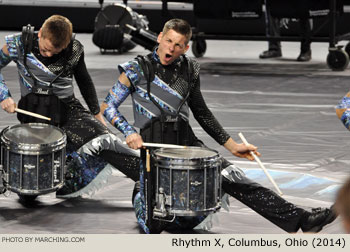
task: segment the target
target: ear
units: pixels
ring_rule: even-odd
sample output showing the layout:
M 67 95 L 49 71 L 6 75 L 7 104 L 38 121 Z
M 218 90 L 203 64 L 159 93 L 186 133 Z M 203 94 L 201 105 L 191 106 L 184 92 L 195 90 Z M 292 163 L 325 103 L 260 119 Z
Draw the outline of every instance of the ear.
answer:
M 160 32 L 157 38 L 157 41 L 159 44 L 163 36 L 163 34 L 164 33 Z
M 38 38 L 41 38 L 42 34 L 42 29 L 41 27 L 38 33 Z
M 187 52 L 189 48 L 189 44 L 187 44 L 184 50 L 184 54 L 185 53 Z

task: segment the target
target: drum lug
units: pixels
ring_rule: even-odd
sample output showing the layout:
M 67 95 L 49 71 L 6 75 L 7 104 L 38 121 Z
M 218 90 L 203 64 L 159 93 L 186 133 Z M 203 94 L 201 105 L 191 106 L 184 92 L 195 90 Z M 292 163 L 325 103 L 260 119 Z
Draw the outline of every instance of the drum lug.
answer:
M 60 161 L 58 160 L 54 160 L 54 169 L 53 174 L 54 172 L 53 176 L 54 174 L 54 183 L 59 183 L 60 181 L 57 176 L 58 169 L 60 168 Z

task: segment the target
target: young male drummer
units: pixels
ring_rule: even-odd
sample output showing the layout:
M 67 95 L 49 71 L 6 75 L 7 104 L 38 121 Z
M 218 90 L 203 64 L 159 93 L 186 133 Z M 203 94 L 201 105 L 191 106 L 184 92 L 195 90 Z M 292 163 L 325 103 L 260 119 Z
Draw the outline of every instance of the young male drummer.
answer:
M 236 143 L 222 127 L 207 107 L 200 90 L 199 65 L 196 61 L 188 58 L 185 54 L 189 47 L 188 43 L 192 34 L 190 25 L 186 21 L 179 19 L 172 19 L 165 24 L 163 30 L 159 35 L 157 40 L 159 44 L 155 50 L 145 57 L 132 60 L 118 66 L 121 73 L 119 78 L 110 91 L 101 107 L 102 112 L 107 120 L 125 135 L 127 144 L 134 149 L 138 149 L 142 147 L 144 141 L 149 142 L 176 144 L 194 146 L 203 146 L 202 142 L 197 139 L 188 123 L 189 111 L 190 108 L 195 118 L 207 133 L 234 155 L 252 160 L 251 151 L 260 156 L 255 146 Z M 335 220 L 335 214 L 329 208 L 318 211 L 309 212 L 296 206 L 280 197 L 272 191 L 248 179 L 240 169 L 226 160 L 223 160 L 222 185 L 222 190 L 242 202 L 261 215 L 287 232 L 296 232 L 300 229 L 305 232 L 318 232 L 327 224 Z M 145 220 L 145 200 L 143 192 L 143 180 L 141 177 L 141 190 L 133 199 L 138 222 L 146 233 L 160 232 L 164 227 L 155 223 L 147 224 Z M 130 94 L 132 95 L 135 122 L 135 126 L 141 129 L 139 134 L 120 112 L 118 108 Z M 188 218 L 184 221 L 188 224 Z
M 52 119 L 53 124 L 63 129 L 67 136 L 67 152 L 73 160 L 70 164 L 69 169 L 71 176 L 66 182 L 66 186 L 57 193 L 62 196 L 77 196 L 88 191 L 83 190 L 92 190 L 93 186 L 81 189 L 92 181 L 98 174 L 107 173 L 106 165 L 107 161 L 131 178 L 137 181 L 139 174 L 137 152 L 123 146 L 120 140 L 107 129 L 100 110 L 94 85 L 85 65 L 83 45 L 72 36 L 72 23 L 65 17 L 58 15 L 53 15 L 46 20 L 38 32 L 34 32 L 33 28 L 29 26 L 25 27 L 22 33 L 5 36 L 6 43 L 0 51 L 0 70 L 12 61 L 16 63 L 18 70 L 21 94 L 19 105 L 22 109 L 41 114 Z M 15 113 L 16 104 L 0 72 L 0 102 L 2 109 L 10 113 Z M 74 97 L 73 86 L 73 75 L 77 83 L 81 93 L 88 106 L 90 111 L 86 110 L 82 105 L 79 100 Z M 37 120 L 32 117 L 26 117 L 21 115 L 19 118 L 21 122 L 32 122 Z M 37 121 L 47 123 L 49 121 Z

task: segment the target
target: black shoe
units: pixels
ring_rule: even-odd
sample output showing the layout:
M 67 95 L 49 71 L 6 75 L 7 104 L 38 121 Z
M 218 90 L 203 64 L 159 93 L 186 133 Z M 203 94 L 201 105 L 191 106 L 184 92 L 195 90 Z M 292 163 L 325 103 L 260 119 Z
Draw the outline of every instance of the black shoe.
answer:
M 312 57 L 311 56 L 311 50 L 309 50 L 305 52 L 300 52 L 300 54 L 297 59 L 297 61 L 303 62 L 310 61 Z
M 270 58 L 274 58 L 281 57 L 282 55 L 281 51 L 279 50 L 269 50 L 262 52 L 259 56 L 259 58 L 264 59 Z
M 316 233 L 322 230 L 323 227 L 328 224 L 332 222 L 336 219 L 337 215 L 333 209 L 331 208 L 316 208 L 311 211 L 313 212 L 307 212 L 308 217 L 307 215 L 306 217 L 302 222 L 300 226 L 303 232 L 311 232 Z

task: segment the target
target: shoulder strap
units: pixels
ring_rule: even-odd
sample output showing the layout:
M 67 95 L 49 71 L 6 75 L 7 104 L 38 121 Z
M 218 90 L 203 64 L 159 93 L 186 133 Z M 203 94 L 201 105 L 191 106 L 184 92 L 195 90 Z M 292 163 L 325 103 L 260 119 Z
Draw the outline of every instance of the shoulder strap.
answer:
M 21 38 L 24 48 L 24 56 L 26 59 L 26 54 L 30 52 L 31 52 L 33 43 L 34 29 L 34 27 L 29 24 L 25 26 L 23 26 L 22 30 L 22 34 Z
M 160 111 L 162 115 L 166 113 L 163 109 L 154 99 L 151 94 L 151 84 L 155 77 L 154 69 L 151 61 L 148 55 L 146 56 L 142 56 L 138 55 L 136 58 L 140 65 L 144 73 L 144 75 L 147 81 L 147 93 L 149 97 L 152 102 Z
M 30 70 L 27 65 L 27 54 L 31 52 L 33 43 L 34 31 L 34 26 L 32 26 L 29 24 L 25 26 L 23 26 L 22 30 L 22 34 L 21 39 L 23 44 L 24 50 L 24 55 L 23 63 L 27 71 L 33 80 L 34 82 L 34 86 L 38 85 L 37 84 L 37 80 Z
M 193 62 L 188 56 L 184 54 L 183 56 L 184 60 L 184 64 L 185 68 L 187 65 L 187 79 L 189 84 L 191 84 L 193 81 L 193 75 L 194 69 Z
M 154 80 L 155 76 L 154 69 L 151 61 L 149 57 L 148 56 L 144 56 L 138 55 L 136 58 L 136 59 L 140 65 L 142 70 L 143 70 L 145 78 L 146 78 L 147 82 L 151 82 L 150 83 Z

